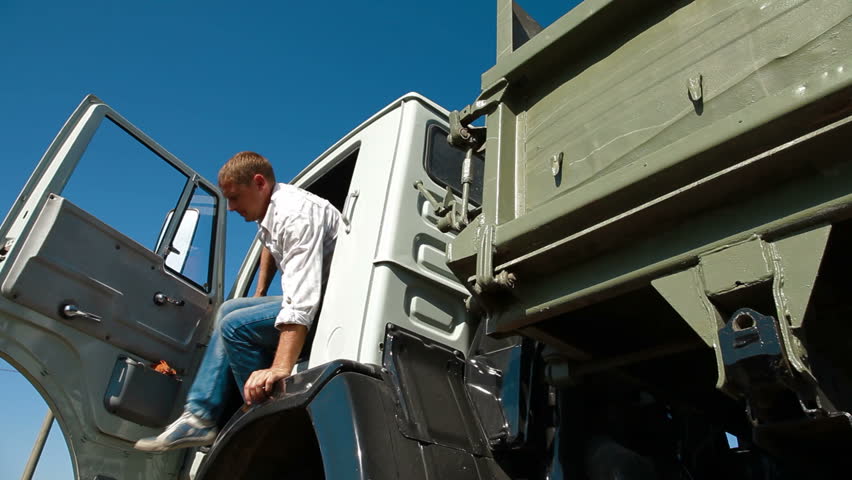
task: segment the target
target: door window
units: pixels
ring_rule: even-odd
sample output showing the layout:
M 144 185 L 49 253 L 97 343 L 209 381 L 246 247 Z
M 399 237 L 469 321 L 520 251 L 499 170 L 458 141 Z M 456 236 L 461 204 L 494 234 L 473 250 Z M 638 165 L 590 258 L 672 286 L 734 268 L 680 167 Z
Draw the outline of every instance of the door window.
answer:
M 154 250 L 166 214 L 175 207 L 188 178 L 112 121 L 106 116 L 94 135 L 62 192 L 57 192 L 76 205 L 150 250 Z
M 461 175 L 465 152 L 451 146 L 447 140 L 448 132 L 438 125 L 433 123 L 427 127 L 427 147 L 424 161 L 426 170 L 431 178 L 439 185 L 449 188 L 457 195 L 461 195 L 462 190 Z M 473 178 L 470 188 L 470 202 L 474 205 L 480 205 L 482 200 L 482 193 L 484 166 L 484 160 L 480 155 L 476 154 L 472 156 L 471 171 Z
M 169 270 L 182 276 L 201 288 L 206 292 L 210 292 L 212 270 L 213 248 L 215 237 L 217 202 L 216 196 L 204 186 L 196 185 L 188 205 L 172 243 L 172 248 L 168 250 L 165 260 L 165 265 Z M 173 211 L 170 211 L 161 229 L 155 250 L 159 249 L 165 230 L 173 216 Z
M 61 193 L 62 196 L 147 249 L 156 252 L 184 189 L 191 179 L 120 126 L 105 116 Z M 210 292 L 217 206 L 215 195 L 202 185 L 194 185 L 189 203 L 165 260 L 166 267 L 172 272 L 180 275 L 205 292 Z

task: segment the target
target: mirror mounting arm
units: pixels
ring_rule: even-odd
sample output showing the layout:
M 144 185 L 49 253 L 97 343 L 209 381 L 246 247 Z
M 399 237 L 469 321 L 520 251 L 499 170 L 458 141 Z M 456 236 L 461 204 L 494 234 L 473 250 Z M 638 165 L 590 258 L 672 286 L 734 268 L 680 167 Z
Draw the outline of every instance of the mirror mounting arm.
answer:
M 473 150 L 469 150 L 463 165 L 463 174 L 462 181 L 463 189 L 461 202 L 457 201 L 449 187 L 446 188 L 446 193 L 442 202 L 438 202 L 432 194 L 428 191 L 420 180 L 416 181 L 413 186 L 423 195 L 432 207 L 435 214 L 438 218 L 437 227 L 442 233 L 451 232 L 458 233 L 468 225 L 470 216 L 469 205 L 470 186 L 472 182 L 472 176 L 470 173 L 470 158 Z

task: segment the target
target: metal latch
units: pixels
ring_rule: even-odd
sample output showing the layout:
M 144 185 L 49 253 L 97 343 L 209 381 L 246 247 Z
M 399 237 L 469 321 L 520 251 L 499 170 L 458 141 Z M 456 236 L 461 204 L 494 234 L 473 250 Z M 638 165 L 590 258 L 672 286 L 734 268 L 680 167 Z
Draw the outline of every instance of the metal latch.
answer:
M 12 238 L 5 238 L 0 247 L 0 261 L 4 261 L 11 248 L 14 242 Z
M 170 297 L 165 294 L 161 292 L 156 292 L 152 299 L 154 303 L 161 306 L 167 304 L 178 306 L 182 306 L 185 304 L 184 300 Z
M 101 322 L 102 318 L 100 315 L 98 315 L 80 310 L 78 306 L 74 304 L 64 304 L 60 309 L 60 314 L 64 317 L 68 319 L 83 318 L 97 322 Z
M 450 132 L 448 136 L 448 142 L 455 147 L 464 150 L 472 149 L 477 152 L 485 144 L 485 127 L 475 127 L 470 124 L 480 117 L 489 114 L 494 111 L 502 100 L 508 86 L 508 82 L 504 77 L 485 89 L 481 93 L 473 103 L 465 107 L 460 111 L 452 111 L 449 115 L 449 122 Z

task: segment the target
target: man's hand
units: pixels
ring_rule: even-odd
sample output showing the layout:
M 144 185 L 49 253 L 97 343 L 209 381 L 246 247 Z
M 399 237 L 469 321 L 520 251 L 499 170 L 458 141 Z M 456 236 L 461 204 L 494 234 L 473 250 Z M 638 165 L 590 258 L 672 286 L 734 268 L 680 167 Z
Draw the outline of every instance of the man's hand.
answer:
M 268 398 L 277 382 L 289 376 L 292 369 L 288 369 L 272 367 L 272 368 L 254 371 L 244 385 L 244 399 L 248 405 L 260 402 Z
M 271 393 L 276 382 L 289 376 L 296 362 L 305 340 L 308 330 L 306 326 L 298 324 L 285 324 L 280 327 L 279 343 L 271 367 L 267 369 L 254 371 L 244 385 L 244 399 L 248 405 L 260 402 L 268 398 Z

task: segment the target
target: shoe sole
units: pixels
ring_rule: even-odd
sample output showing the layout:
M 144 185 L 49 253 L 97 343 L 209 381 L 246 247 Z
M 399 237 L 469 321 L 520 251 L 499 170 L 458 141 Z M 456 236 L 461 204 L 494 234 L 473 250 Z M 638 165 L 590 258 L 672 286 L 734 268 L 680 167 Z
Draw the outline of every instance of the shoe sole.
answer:
M 216 437 L 216 433 L 202 438 L 184 439 L 180 439 L 165 445 L 158 442 L 146 442 L 142 440 L 137 441 L 134 445 L 134 448 L 141 451 L 152 452 L 158 452 L 156 453 L 182 448 L 187 448 L 211 445 L 214 441 Z

